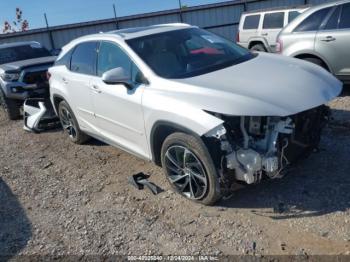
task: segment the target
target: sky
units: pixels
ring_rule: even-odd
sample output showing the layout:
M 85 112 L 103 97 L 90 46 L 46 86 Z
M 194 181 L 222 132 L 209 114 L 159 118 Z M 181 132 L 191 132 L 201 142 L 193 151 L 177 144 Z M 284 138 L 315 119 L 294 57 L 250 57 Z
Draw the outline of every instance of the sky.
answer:
M 1 28 L 5 20 L 10 21 L 14 20 L 17 7 L 21 8 L 23 13 L 23 18 L 28 20 L 30 29 L 45 27 L 44 13 L 47 14 L 49 25 L 51 26 L 75 23 L 102 19 L 106 19 L 114 17 L 113 4 L 116 5 L 118 16 L 123 16 L 171 9 L 178 8 L 178 0 L 30 0 L 0 0 L 0 18 Z M 193 6 L 228 1 L 226 0 L 181 0 L 182 5 Z

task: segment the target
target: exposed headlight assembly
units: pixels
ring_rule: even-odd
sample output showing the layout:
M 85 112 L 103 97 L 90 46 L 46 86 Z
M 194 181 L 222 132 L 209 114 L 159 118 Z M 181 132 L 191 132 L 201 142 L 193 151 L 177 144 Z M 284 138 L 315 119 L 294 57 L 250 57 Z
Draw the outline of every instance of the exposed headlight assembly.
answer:
M 20 76 L 20 74 L 18 73 L 2 73 L 0 76 L 4 81 L 9 82 L 13 82 L 18 80 Z

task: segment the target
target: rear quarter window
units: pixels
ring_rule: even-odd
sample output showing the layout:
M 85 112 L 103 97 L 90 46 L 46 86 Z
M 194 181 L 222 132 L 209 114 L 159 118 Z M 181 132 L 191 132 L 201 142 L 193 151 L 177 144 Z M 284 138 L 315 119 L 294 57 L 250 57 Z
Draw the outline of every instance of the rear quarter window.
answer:
M 266 13 L 264 16 L 263 28 L 266 29 L 276 29 L 283 28 L 284 26 L 284 12 L 278 12 L 276 13 Z
M 259 25 L 260 17 L 260 15 L 248 15 L 250 16 L 246 16 L 244 21 L 243 28 L 245 30 L 254 29 L 258 29 Z
M 55 62 L 55 66 L 59 66 L 63 65 L 67 67 L 67 69 L 70 69 L 70 64 L 71 60 L 72 50 L 69 51 L 59 59 L 58 58 Z

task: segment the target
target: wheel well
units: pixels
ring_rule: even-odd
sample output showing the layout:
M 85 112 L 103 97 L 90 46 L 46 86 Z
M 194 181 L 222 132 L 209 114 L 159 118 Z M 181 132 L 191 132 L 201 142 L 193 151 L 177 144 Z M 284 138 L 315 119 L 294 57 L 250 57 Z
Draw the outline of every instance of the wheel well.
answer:
M 320 60 L 322 64 L 323 67 L 330 72 L 330 69 L 323 59 L 322 59 L 319 57 L 315 55 L 309 54 L 302 54 L 295 56 L 295 58 L 302 59 L 310 58 L 314 58 Z
M 259 41 L 253 41 L 249 43 L 248 49 L 250 49 L 255 45 L 260 44 L 264 46 L 264 48 L 266 48 L 263 42 Z
M 54 106 L 54 107 L 57 113 L 58 109 L 58 107 L 60 103 L 61 102 L 65 100 L 61 97 L 59 96 L 54 96 L 53 98 Z
M 186 128 L 183 127 L 176 124 L 165 122 L 162 122 L 155 124 L 151 132 L 151 148 L 153 160 L 156 165 L 161 166 L 161 149 L 164 142 L 167 137 L 172 134 L 178 132 L 180 132 L 188 134 L 194 134 L 194 133 Z

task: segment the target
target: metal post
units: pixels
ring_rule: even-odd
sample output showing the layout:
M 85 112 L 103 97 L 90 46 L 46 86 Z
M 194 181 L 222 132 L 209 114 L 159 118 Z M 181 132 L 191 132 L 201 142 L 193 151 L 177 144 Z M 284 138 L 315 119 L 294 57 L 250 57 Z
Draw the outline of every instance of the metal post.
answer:
M 55 45 L 53 39 L 52 32 L 49 27 L 48 21 L 46 13 L 44 13 L 44 16 L 46 24 L 47 32 L 48 32 L 51 45 L 53 51 L 55 49 Z
M 116 8 L 115 4 L 113 4 L 114 15 L 116 26 L 117 31 L 119 28 L 119 23 L 117 15 Z
M 248 8 L 247 7 L 247 2 L 246 0 L 243 4 L 244 12 L 246 12 Z
M 181 24 L 183 21 L 182 6 L 182 4 L 181 0 L 178 0 L 179 6 L 179 13 Z

